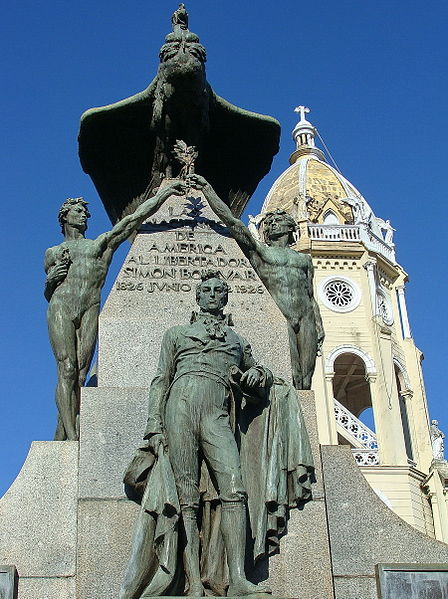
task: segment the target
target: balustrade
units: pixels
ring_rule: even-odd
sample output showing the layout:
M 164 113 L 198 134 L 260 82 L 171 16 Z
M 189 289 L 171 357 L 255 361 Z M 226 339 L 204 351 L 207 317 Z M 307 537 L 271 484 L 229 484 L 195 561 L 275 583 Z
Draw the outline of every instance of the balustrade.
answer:
M 395 254 L 394 247 L 389 245 L 382 239 L 374 234 L 367 225 L 362 223 L 358 225 L 344 225 L 308 224 L 308 233 L 311 240 L 320 241 L 336 241 L 363 242 L 367 248 L 377 252 L 385 257 L 394 264 L 395 262 Z
M 309 235 L 312 240 L 348 241 L 359 241 L 360 237 L 359 226 L 355 225 L 316 225 L 308 225 Z
M 362 447 L 371 450 L 377 450 L 378 448 L 377 438 L 374 432 L 357 418 L 345 407 L 338 401 L 334 398 L 334 408 L 336 420 L 351 436 L 359 442 Z
M 358 466 L 374 466 L 379 465 L 379 461 L 378 450 L 358 449 L 352 449 L 352 453 L 355 460 Z
M 334 398 L 334 409 L 336 421 L 348 434 L 350 438 L 347 440 L 357 441 L 361 447 L 352 449 L 353 456 L 356 462 L 359 466 L 372 466 L 379 465 L 378 446 L 376 435 L 373 431 L 352 414 L 351 412 L 338 401 Z

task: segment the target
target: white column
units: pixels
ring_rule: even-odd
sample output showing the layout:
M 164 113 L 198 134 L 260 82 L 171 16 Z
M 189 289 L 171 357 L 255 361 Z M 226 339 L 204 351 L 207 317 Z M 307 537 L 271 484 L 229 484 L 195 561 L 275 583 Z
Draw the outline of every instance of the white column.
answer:
M 338 445 L 338 439 L 337 428 L 334 409 L 334 397 L 333 384 L 334 372 L 330 373 L 325 373 L 324 367 L 322 368 L 324 375 L 324 386 L 326 403 L 328 434 L 329 439 L 328 443 L 334 445 Z M 322 360 L 322 366 L 324 366 L 323 359 Z
M 372 311 L 372 315 L 376 317 L 377 311 L 376 292 L 375 269 L 376 263 L 376 259 L 372 258 L 368 258 L 370 259 L 364 264 L 364 267 L 367 271 L 369 288 L 371 303 Z
M 398 286 L 397 291 L 398 301 L 401 319 L 402 324 L 403 336 L 405 338 L 411 338 L 412 336 L 408 316 L 405 297 L 404 286 Z

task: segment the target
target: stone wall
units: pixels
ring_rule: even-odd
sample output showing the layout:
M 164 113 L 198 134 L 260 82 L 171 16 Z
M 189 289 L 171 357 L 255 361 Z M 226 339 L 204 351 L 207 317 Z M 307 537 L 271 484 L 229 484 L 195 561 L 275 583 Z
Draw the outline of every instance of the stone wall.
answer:
M 323 479 L 327 512 L 336 599 L 378 599 L 375 575 L 375 565 L 380 563 L 443 564 L 448 562 L 448 545 L 427 536 L 408 524 L 387 507 L 371 488 L 354 461 L 349 446 L 322 446 Z

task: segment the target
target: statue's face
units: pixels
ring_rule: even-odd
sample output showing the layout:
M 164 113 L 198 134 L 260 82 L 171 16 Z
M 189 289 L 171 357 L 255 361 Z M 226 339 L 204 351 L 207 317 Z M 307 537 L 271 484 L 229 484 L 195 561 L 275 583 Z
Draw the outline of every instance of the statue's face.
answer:
M 198 289 L 197 303 L 203 312 L 217 313 L 221 311 L 227 303 L 228 299 L 228 293 L 223 281 L 217 278 L 214 278 L 203 281 Z
M 88 220 L 87 212 L 84 206 L 80 204 L 75 204 L 70 207 L 64 218 L 64 223 L 80 230 L 84 232 L 87 228 L 87 218 Z
M 266 235 L 269 239 L 273 237 L 278 237 L 282 236 L 286 234 L 289 236 L 292 231 L 291 225 L 283 214 L 274 214 L 269 217 L 268 221 L 265 225 L 265 231 Z

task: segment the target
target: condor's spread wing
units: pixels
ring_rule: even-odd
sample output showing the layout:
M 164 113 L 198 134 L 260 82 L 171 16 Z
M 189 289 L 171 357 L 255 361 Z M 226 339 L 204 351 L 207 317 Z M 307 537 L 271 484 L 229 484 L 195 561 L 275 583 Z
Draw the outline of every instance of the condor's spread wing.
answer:
M 113 223 L 136 209 L 139 200 L 135 199 L 148 188 L 152 189 L 160 184 L 160 175 L 154 165 L 172 161 L 171 155 L 164 160 L 155 155 L 155 134 L 151 127 L 156 79 L 146 90 L 122 101 L 104 107 L 90 109 L 82 115 L 79 137 L 79 153 L 83 170 L 91 176 L 108 214 Z M 197 172 L 205 177 L 212 185 L 218 194 L 231 208 L 234 214 L 239 216 L 260 181 L 269 171 L 273 157 L 278 152 L 280 131 L 280 125 L 275 119 L 240 109 L 215 94 L 207 84 L 209 108 L 208 114 L 209 120 L 208 126 L 199 137 L 203 140 L 198 150 Z M 188 144 L 188 138 L 181 129 L 169 133 L 170 139 L 184 139 Z
M 133 200 L 145 191 L 150 183 L 151 172 L 154 155 L 155 137 L 150 128 L 152 116 L 155 81 L 153 81 L 147 89 L 131 97 L 107 106 L 89 109 L 82 115 L 78 140 L 80 161 L 83 169 L 92 179 L 111 221 L 115 223 L 125 215 L 134 211 L 137 206 Z M 152 184 L 154 188 L 159 184 L 158 180 Z
M 261 180 L 270 170 L 273 158 L 279 149 L 280 125 L 276 119 L 238 108 L 212 92 L 210 106 L 210 127 L 205 149 L 201 152 L 197 171 L 211 183 L 217 193 L 230 207 L 235 216 L 239 216 Z

